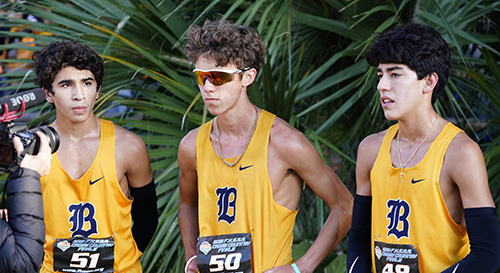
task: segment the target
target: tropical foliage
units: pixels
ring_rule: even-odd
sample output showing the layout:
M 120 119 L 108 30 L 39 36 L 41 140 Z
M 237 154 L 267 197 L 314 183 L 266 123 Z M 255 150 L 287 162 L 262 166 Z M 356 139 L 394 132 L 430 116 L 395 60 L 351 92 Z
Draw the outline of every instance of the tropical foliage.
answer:
M 210 1 L 196 0 L 34 0 L 3 4 L 0 8 L 10 12 L 0 16 L 1 28 L 0 35 L 11 39 L 29 37 L 34 39 L 33 44 L 25 42 L 10 43 L 0 47 L 6 50 L 20 49 L 35 50 L 52 41 L 70 39 L 88 44 L 104 57 L 106 69 L 102 93 L 96 106 L 96 113 L 132 130 L 141 135 L 148 146 L 156 180 L 160 224 L 155 238 L 141 259 L 146 272 L 182 272 L 184 260 L 183 248 L 177 223 L 178 175 L 176 156 L 178 143 L 187 132 L 211 118 L 204 107 L 191 72 L 192 66 L 183 55 L 184 36 L 189 25 L 202 23 L 206 19 L 223 18 L 253 26 L 264 39 L 267 49 L 266 62 L 256 83 L 249 90 L 251 100 L 258 105 L 277 114 L 305 133 L 353 193 L 356 146 L 367 135 L 387 127 L 388 123 L 383 117 L 379 103 L 374 69 L 369 67 L 363 56 L 376 34 L 400 24 L 415 22 L 431 25 L 441 32 L 452 50 L 453 60 L 452 74 L 445 95 L 434 105 L 440 114 L 464 128 L 483 147 L 488 165 L 491 187 L 496 203 L 500 205 L 500 151 L 499 147 L 500 99 L 496 87 L 500 81 L 498 27 L 495 22 L 500 6 L 499 1 L 477 0 L 465 1 L 443 0 L 398 1 L 330 0 L 301 1 L 297 0 L 214 0 Z M 294 256 L 299 258 L 315 238 L 328 212 L 326 206 L 305 188 L 296 225 Z M 1 76 L 0 91 L 14 92 L 34 87 L 31 73 L 14 69 Z M 345 272 L 345 239 L 321 267 L 327 272 Z M 38 117 L 31 121 L 33 125 L 50 122 L 54 111 L 47 104 L 31 109 Z M 34 15 L 38 21 L 7 16 L 12 12 Z M 29 59 L 7 59 L 1 63 L 30 63 Z M 24 31 L 9 31 L 14 26 Z

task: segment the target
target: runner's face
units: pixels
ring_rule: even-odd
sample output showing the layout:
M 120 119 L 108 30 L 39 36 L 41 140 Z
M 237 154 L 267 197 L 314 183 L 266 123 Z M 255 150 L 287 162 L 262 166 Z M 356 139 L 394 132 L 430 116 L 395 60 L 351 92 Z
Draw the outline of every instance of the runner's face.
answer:
M 93 73 L 88 70 L 79 70 L 71 66 L 60 69 L 62 70 L 56 75 L 52 84 L 52 94 L 47 91 L 46 90 L 47 100 L 55 105 L 58 119 L 66 119 L 72 122 L 79 122 L 84 121 L 93 114 L 93 107 L 98 96 L 97 83 L 93 74 Z
M 384 111 L 385 117 L 390 120 L 399 120 L 405 117 L 407 113 L 413 112 L 413 113 L 417 112 L 421 105 L 423 90 L 425 86 L 426 77 L 420 80 L 418 80 L 416 72 L 410 69 L 408 66 L 401 64 L 387 63 L 389 64 L 379 64 L 377 71 L 377 75 L 379 79 L 377 87 L 380 97 L 381 105 Z
M 245 87 L 241 80 L 241 76 L 246 72 L 241 73 L 235 73 L 231 81 L 218 86 L 214 85 L 211 81 L 205 78 L 204 85 L 198 84 L 202 97 L 207 108 L 213 115 L 218 115 L 226 111 L 231 108 L 237 107 L 239 101 L 241 101 L 243 94 L 246 94 Z M 238 69 L 235 64 L 229 64 L 225 66 L 217 66 L 217 62 L 212 58 L 206 58 L 202 55 L 195 64 L 196 69 L 208 70 L 231 71 Z

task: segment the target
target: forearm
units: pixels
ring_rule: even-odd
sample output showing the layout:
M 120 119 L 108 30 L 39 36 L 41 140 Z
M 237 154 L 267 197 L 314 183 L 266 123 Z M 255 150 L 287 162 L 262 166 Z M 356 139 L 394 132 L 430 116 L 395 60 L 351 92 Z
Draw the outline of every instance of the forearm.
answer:
M 495 208 L 489 207 L 483 207 L 481 208 L 465 209 L 465 217 L 471 248 L 470 252 L 466 257 L 456 264 L 445 270 L 443 273 L 486 272 L 484 273 L 494 272 L 500 267 L 500 228 Z
M 354 203 L 353 212 L 352 223 L 349 238 L 347 253 L 347 262 L 346 264 L 348 273 L 361 273 L 370 272 L 371 264 L 371 251 L 370 253 L 371 245 L 371 209 L 372 197 L 368 196 L 356 195 Z
M 313 272 L 316 267 L 327 257 L 340 242 L 349 229 L 351 220 L 352 211 L 351 206 L 341 207 L 339 206 L 331 211 L 323 227 L 317 237 L 315 241 L 309 249 L 296 263 L 301 273 Z
M 158 224 L 158 220 L 156 199 L 155 186 L 154 181 L 152 181 L 148 184 L 139 188 L 130 187 L 130 191 L 131 195 L 134 199 L 131 212 L 134 223 L 132 227 L 132 233 L 135 240 L 140 251 L 144 252 L 154 235 Z
M 198 225 L 198 209 L 196 205 L 191 205 L 180 203 L 179 205 L 178 214 L 179 224 L 180 230 L 185 252 L 185 256 L 186 260 L 195 255 L 196 255 L 196 248 L 197 240 L 199 232 Z

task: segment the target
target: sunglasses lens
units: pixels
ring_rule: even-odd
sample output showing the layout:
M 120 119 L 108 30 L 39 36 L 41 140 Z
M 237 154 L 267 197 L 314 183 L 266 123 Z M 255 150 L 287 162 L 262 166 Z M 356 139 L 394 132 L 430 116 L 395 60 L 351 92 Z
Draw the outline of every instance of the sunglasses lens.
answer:
M 206 72 L 200 71 L 196 71 L 195 73 L 196 75 L 197 81 L 200 85 L 204 85 L 206 79 L 207 79 L 213 84 L 217 86 L 219 86 L 231 81 L 232 79 L 233 74 L 225 72 L 216 71 Z

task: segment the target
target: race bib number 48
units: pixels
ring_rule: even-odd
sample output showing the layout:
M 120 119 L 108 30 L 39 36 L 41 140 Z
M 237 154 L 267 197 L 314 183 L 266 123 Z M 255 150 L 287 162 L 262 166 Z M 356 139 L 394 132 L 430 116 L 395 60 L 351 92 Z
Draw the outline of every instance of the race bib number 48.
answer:
M 213 236 L 202 237 L 198 238 L 197 249 L 197 257 L 198 269 L 200 273 L 223 272 L 246 273 L 252 273 L 251 258 L 252 249 L 251 242 L 251 237 L 249 233 L 241 233 L 239 234 L 232 234 Z
M 54 267 L 54 271 L 59 272 L 91 273 L 98 272 L 113 272 L 114 254 L 114 240 L 112 237 L 100 239 L 94 239 L 79 237 L 64 239 L 57 239 L 53 246 Z
M 375 241 L 375 249 L 374 247 L 375 261 L 376 273 L 419 273 L 418 256 L 418 252 L 412 245 L 400 244 L 391 244 Z

